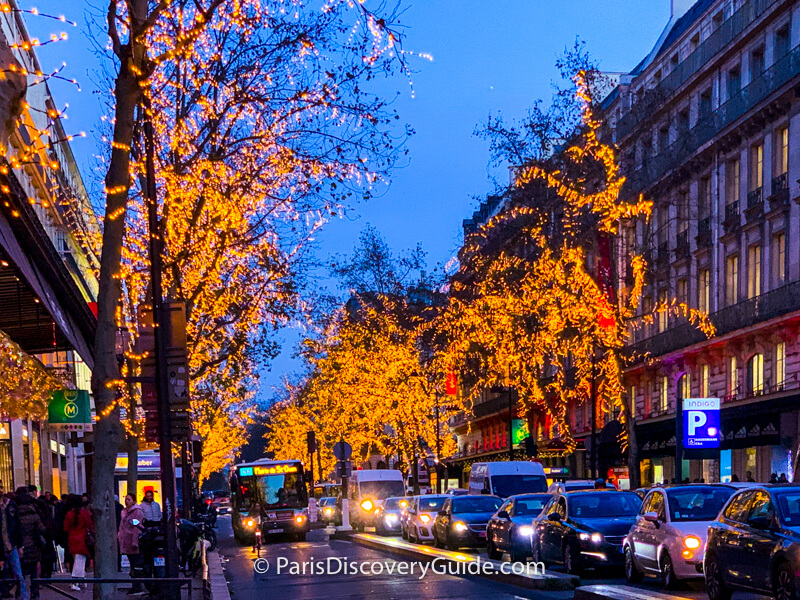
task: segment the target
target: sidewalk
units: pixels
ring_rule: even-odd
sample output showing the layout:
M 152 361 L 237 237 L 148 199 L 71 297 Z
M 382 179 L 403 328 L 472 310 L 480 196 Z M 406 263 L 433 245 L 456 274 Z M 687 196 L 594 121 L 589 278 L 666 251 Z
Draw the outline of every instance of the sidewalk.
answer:
M 83 584 L 80 591 L 72 590 L 71 586 L 72 582 L 59 581 L 58 583 L 40 583 L 40 600 L 93 600 L 93 585 L 89 583 Z M 188 586 L 181 587 L 181 600 L 203 600 L 203 587 L 202 574 L 198 574 L 198 576 L 192 579 L 190 599 Z M 118 591 L 117 597 L 121 598 L 142 599 L 150 599 L 150 594 L 127 596 L 126 591 L 132 588 L 130 582 L 113 584 Z M 71 579 L 69 573 L 63 574 L 54 574 L 53 578 L 59 580 Z M 127 578 L 127 571 L 116 573 L 119 579 Z M 94 578 L 94 573 L 87 570 L 86 579 Z M 216 557 L 217 564 L 219 564 L 219 556 L 213 553 Z M 215 598 L 213 600 L 229 600 L 229 595 L 227 599 Z M 221 576 L 224 584 L 224 575 Z

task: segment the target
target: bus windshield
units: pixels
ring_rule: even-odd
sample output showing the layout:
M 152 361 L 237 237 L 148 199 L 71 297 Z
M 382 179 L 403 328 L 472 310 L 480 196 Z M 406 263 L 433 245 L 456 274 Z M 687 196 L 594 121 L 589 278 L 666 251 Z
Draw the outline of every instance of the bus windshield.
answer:
M 265 507 L 289 507 L 298 508 L 306 505 L 307 501 L 302 475 L 298 473 L 287 473 L 283 474 L 261 475 L 255 477 L 260 497 Z

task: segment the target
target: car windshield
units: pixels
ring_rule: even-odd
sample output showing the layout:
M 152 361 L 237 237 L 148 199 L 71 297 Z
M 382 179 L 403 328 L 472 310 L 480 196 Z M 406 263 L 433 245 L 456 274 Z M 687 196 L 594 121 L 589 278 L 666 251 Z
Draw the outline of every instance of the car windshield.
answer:
M 725 503 L 735 490 L 728 488 L 702 488 L 689 487 L 669 489 L 667 493 L 672 521 L 711 521 L 715 519 Z
M 418 500 L 418 508 L 419 512 L 432 512 L 440 510 L 446 498 L 438 497 L 420 497 Z
M 569 510 L 569 516 L 573 518 L 601 518 L 634 517 L 641 507 L 641 500 L 635 494 L 610 492 L 597 492 L 599 493 L 571 495 L 568 496 Z
M 774 492 L 774 497 L 779 509 L 783 521 L 787 526 L 794 527 L 800 527 L 800 489 L 780 491 Z
M 381 481 L 365 481 L 359 482 L 359 487 L 361 496 L 381 500 L 394 496 L 401 496 L 404 492 L 404 485 L 403 481 L 393 480 L 385 480 Z
M 495 513 L 502 503 L 501 499 L 488 496 L 463 496 L 452 499 L 452 514 L 479 513 L 485 512 L 488 513 Z
M 521 516 L 538 515 L 552 496 L 548 495 L 539 496 L 522 498 L 517 499 L 515 503 L 514 514 L 516 516 Z
M 408 504 L 408 499 L 403 497 L 391 497 L 393 498 L 388 498 L 384 504 L 384 509 L 396 509 L 405 508 Z M 402 501 L 404 504 L 400 505 Z
M 332 497 L 324 497 L 320 499 L 320 506 L 331 506 L 335 504 L 336 499 Z
M 512 475 L 495 475 L 491 476 L 492 494 L 502 497 L 506 497 L 514 495 L 527 493 L 546 492 L 547 488 L 547 481 L 544 476 L 511 474 Z

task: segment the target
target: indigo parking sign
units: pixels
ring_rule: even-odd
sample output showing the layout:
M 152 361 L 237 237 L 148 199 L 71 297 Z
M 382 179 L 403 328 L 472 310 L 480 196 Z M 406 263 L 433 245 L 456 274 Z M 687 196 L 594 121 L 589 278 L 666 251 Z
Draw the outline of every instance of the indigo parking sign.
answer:
M 689 398 L 683 400 L 683 428 L 684 448 L 714 449 L 720 447 L 720 398 Z

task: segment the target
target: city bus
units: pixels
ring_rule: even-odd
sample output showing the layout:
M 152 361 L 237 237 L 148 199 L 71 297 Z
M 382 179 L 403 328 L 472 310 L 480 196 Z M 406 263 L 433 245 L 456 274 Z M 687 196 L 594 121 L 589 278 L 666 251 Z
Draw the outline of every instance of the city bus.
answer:
M 253 462 L 236 465 L 230 478 L 232 524 L 235 538 L 242 543 L 252 543 L 255 539 L 257 530 L 261 532 L 261 541 L 266 542 L 276 539 L 292 538 L 303 542 L 309 529 L 307 476 L 304 471 L 302 462 L 298 460 L 287 460 L 281 461 L 261 459 Z

